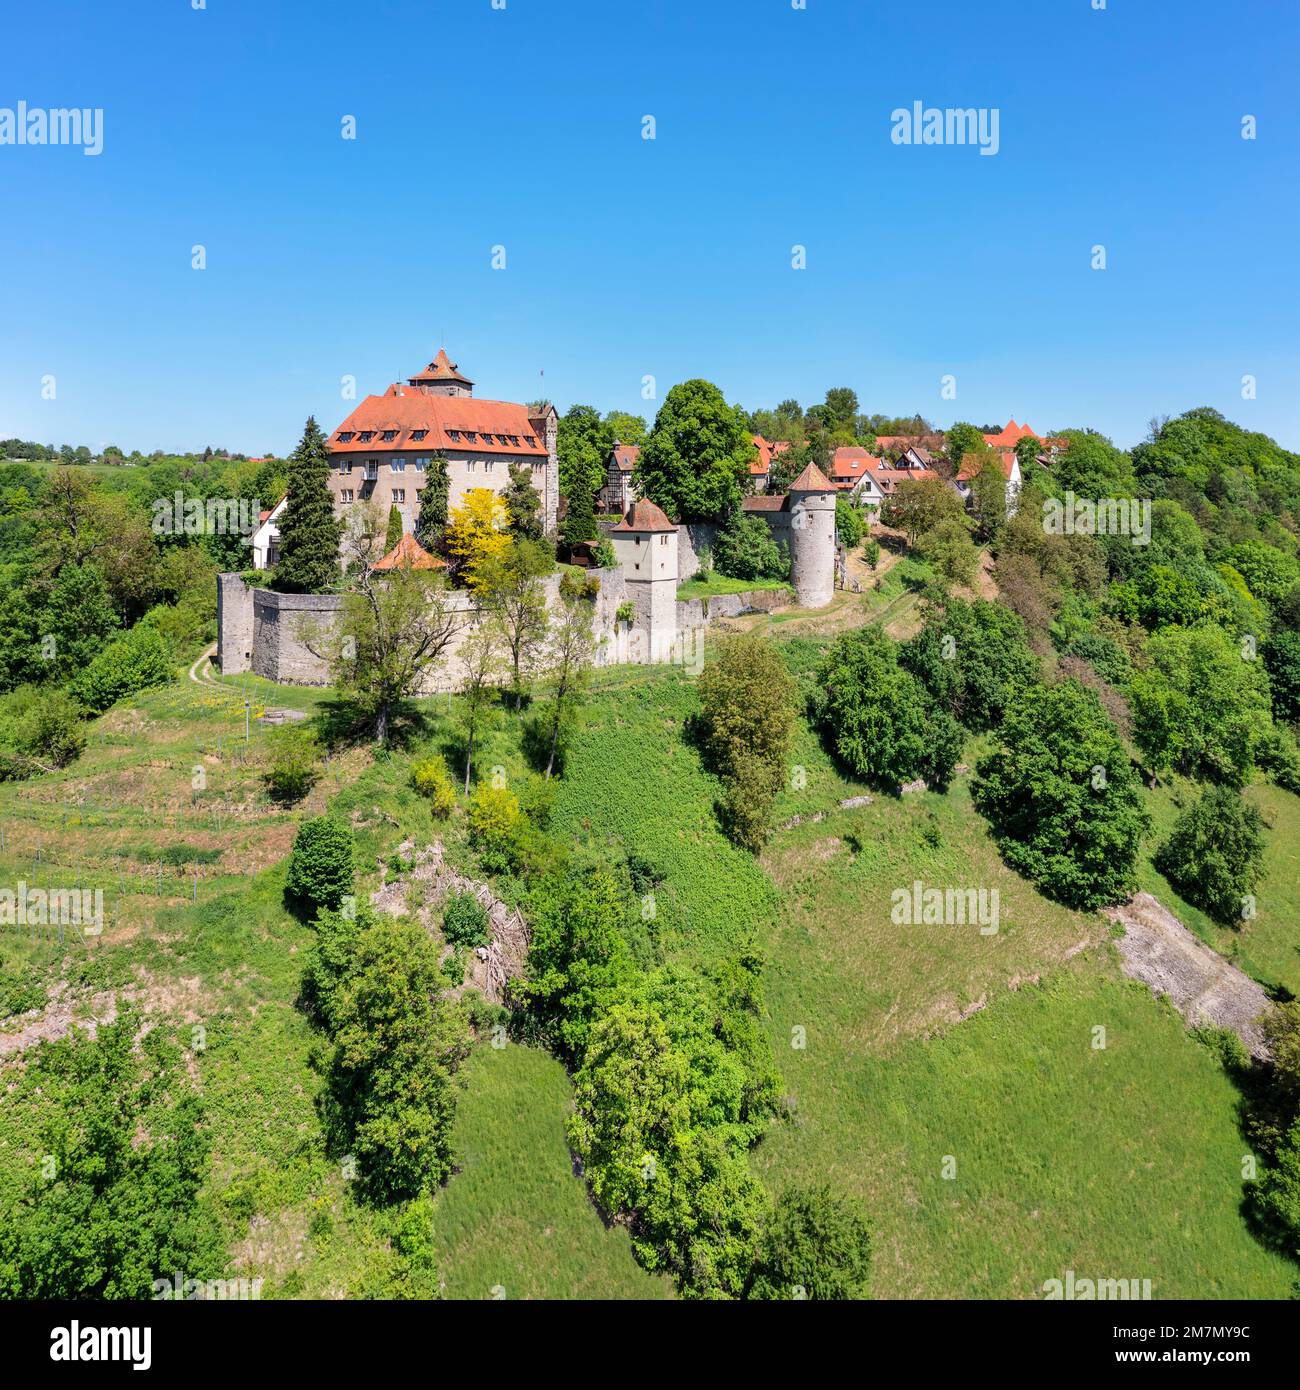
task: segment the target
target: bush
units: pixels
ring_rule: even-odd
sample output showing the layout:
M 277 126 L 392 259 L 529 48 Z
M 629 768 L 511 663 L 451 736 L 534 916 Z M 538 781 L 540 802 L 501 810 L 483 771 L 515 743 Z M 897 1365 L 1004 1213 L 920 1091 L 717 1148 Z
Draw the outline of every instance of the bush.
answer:
M 412 787 L 421 795 L 429 799 L 433 816 L 438 820 L 446 819 L 454 809 L 456 797 L 455 788 L 444 758 L 439 754 L 417 760 L 412 766 L 410 779 Z
M 1252 894 L 1263 868 L 1262 819 L 1258 809 L 1229 787 L 1208 786 L 1196 802 L 1180 815 L 1168 840 L 1158 850 L 1152 861 L 1185 899 L 1200 907 L 1222 924 L 1241 925 L 1244 898 Z
M 313 738 L 296 735 L 277 741 L 274 746 L 275 758 L 271 766 L 261 777 L 269 798 L 286 807 L 302 800 L 320 779 L 321 770 L 318 764 L 319 749 Z
M 498 788 L 486 783 L 479 783 L 471 797 L 469 807 L 470 842 L 481 851 L 505 855 L 520 814 L 519 801 L 513 792 L 504 787 Z
M 613 568 L 618 566 L 617 554 L 613 545 L 607 538 L 602 538 L 594 548 L 591 557 L 593 567 L 602 568 Z
M 15 693 L 11 703 L 12 738 L 17 750 L 40 762 L 62 768 L 76 760 L 86 746 L 86 737 L 82 723 L 83 712 L 75 700 L 59 689 L 29 687 Z
M 460 893 L 449 896 L 444 906 L 442 928 L 444 939 L 453 946 L 475 947 L 488 944 L 489 938 L 489 921 L 486 911 L 474 895 L 469 893 Z
M 126 696 L 148 688 L 170 682 L 174 675 L 167 643 L 155 628 L 138 625 L 99 653 L 85 670 L 70 683 L 70 691 L 88 708 L 97 713 L 101 713 Z
M 352 832 L 340 822 L 326 815 L 306 822 L 299 829 L 290 858 L 285 893 L 314 911 L 324 908 L 338 909 L 345 897 L 354 891 L 354 844 Z
M 717 535 L 713 555 L 714 563 L 719 573 L 727 577 L 743 580 L 772 579 L 787 579 L 789 572 L 789 558 L 772 538 L 770 527 L 760 518 L 738 509 L 733 512 Z
M 760 1252 L 746 1297 L 750 1299 L 779 1300 L 802 1298 L 824 1301 L 858 1300 L 864 1298 L 871 1254 L 871 1234 L 868 1220 L 851 1203 L 834 1195 L 828 1185 L 806 1189 L 789 1189 L 780 1196 L 765 1228 Z

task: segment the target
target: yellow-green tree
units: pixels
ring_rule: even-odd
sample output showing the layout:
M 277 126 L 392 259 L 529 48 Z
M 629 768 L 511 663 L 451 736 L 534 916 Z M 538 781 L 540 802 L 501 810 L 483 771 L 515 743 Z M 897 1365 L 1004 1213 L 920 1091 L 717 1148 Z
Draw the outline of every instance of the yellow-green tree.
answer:
M 451 511 L 447 533 L 447 547 L 457 562 L 457 573 L 472 590 L 482 593 L 484 585 L 483 569 L 493 560 L 503 555 L 511 543 L 508 511 L 500 496 L 489 488 L 468 489 L 461 505 Z

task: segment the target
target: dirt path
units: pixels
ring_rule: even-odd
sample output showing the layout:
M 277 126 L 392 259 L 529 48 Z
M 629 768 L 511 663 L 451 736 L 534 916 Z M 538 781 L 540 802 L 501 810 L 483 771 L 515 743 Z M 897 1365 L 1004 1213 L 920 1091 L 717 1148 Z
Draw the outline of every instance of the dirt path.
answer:
M 1191 1026 L 1213 1025 L 1234 1030 L 1254 1057 L 1268 1056 L 1259 1022 L 1273 1006 L 1261 987 L 1194 935 L 1152 895 L 1140 892 L 1127 904 L 1105 909 L 1105 915 L 1125 926 L 1125 934 L 1118 942 L 1124 973 L 1149 985 L 1156 995 L 1165 993 Z

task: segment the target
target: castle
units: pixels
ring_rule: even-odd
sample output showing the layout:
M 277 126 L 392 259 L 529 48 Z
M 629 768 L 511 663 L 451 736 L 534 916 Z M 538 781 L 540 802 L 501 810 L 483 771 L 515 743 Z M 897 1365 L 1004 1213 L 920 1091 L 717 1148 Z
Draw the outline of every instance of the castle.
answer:
M 429 462 L 436 450 L 447 462 L 450 508 L 456 508 L 470 489 L 506 490 L 512 464 L 525 466 L 540 497 L 544 531 L 553 533 L 557 524 L 559 481 L 556 447 L 557 413 L 549 402 L 535 415 L 523 404 L 473 398 L 473 384 L 441 348 L 431 363 L 403 383 L 392 383 L 382 395 L 368 395 L 329 437 L 330 482 L 337 513 L 359 501 L 373 501 L 384 508 L 397 507 L 406 533 L 414 530 Z
M 473 384 L 441 350 L 422 372 L 362 402 L 329 438 L 330 486 L 337 514 L 365 499 L 398 510 L 409 549 L 430 459 L 436 449 L 447 461 L 451 509 L 473 488 L 505 489 L 511 463 L 525 463 L 541 500 L 545 532 L 555 534 L 559 499 L 555 408 L 548 404 L 534 415 L 524 405 L 473 399 Z M 600 528 L 614 549 L 618 564 L 588 572 L 599 583 L 594 612 L 598 664 L 664 662 L 697 665 L 703 632 L 714 619 L 787 602 L 782 590 L 767 590 L 679 601 L 677 588 L 701 569 L 701 552 L 713 547 L 719 527 L 711 523 L 674 524 L 653 501 L 630 500 L 620 521 Z M 238 573 L 218 576 L 218 661 L 223 673 L 250 671 L 279 683 L 326 684 L 329 671 L 305 640 L 308 631 L 340 620 L 342 596 L 285 594 L 246 583 Z M 744 498 L 743 510 L 760 517 L 789 552 L 796 603 L 805 608 L 822 608 L 833 600 L 836 565 L 835 484 L 811 463 L 783 495 L 761 494 Z M 479 617 L 477 600 L 466 592 L 454 597 L 466 617 L 429 689 L 456 689 L 462 679 L 456 651 Z M 545 584 L 548 601 L 555 603 L 558 575 Z

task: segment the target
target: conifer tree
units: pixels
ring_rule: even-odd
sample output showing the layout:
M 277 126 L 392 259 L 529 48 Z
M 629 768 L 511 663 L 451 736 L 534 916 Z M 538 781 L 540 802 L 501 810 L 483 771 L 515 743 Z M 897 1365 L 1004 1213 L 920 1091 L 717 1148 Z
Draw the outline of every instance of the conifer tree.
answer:
M 420 510 L 415 527 L 415 538 L 424 548 L 432 553 L 438 548 L 446 528 L 449 516 L 449 477 L 446 459 L 440 452 L 430 457 L 426 465 L 426 481 L 419 493 Z
M 571 547 L 596 538 L 597 532 L 593 502 L 593 491 L 590 480 L 585 474 L 579 473 L 574 478 L 567 498 L 568 506 L 565 518 L 560 529 L 562 538 L 567 545 Z
M 401 541 L 404 529 L 401 513 L 396 505 L 390 505 L 385 544 L 385 554 L 391 552 Z
M 302 438 L 288 461 L 288 499 L 280 525 L 279 561 L 276 567 L 274 587 L 283 592 L 312 593 L 324 592 L 339 579 L 340 571 L 339 549 L 342 527 L 334 515 L 333 498 L 328 485 L 329 465 L 325 438 L 313 417 L 308 417 Z

